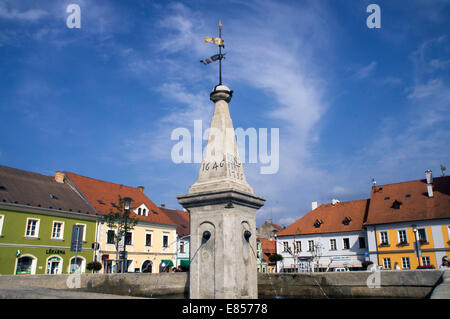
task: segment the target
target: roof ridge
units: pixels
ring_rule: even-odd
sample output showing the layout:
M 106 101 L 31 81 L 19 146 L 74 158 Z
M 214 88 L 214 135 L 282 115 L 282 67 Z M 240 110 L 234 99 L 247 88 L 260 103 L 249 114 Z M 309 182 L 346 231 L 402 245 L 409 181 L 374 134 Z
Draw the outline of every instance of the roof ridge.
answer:
M 94 178 L 82 175 L 79 174 L 66 171 L 62 171 L 66 174 L 70 174 L 82 177 L 83 178 L 89 179 L 105 183 L 109 184 L 116 185 L 124 187 L 131 188 L 135 190 L 140 190 L 136 187 L 130 186 L 122 184 L 111 182 L 103 180 L 96 178 Z
M 426 178 L 421 178 L 423 179 L 416 179 L 407 181 L 397 182 L 385 184 L 380 184 L 375 186 L 375 187 L 382 186 L 386 186 L 400 184 L 404 184 L 413 182 L 426 181 Z M 432 180 L 440 179 L 449 178 L 450 176 L 437 176 L 432 178 L 434 179 Z

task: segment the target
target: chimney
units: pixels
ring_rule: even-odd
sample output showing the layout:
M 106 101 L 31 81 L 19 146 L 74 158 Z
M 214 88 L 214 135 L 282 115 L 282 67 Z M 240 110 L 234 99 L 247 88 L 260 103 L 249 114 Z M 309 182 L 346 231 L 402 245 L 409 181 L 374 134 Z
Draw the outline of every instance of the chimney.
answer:
M 317 201 L 313 201 L 312 204 L 312 210 L 315 210 L 318 206 L 318 202 Z
M 425 172 L 426 176 L 427 188 L 428 193 L 428 197 L 431 198 L 433 197 L 433 191 L 432 186 L 433 182 L 432 175 L 432 171 L 430 170 L 426 170 Z
M 142 193 L 144 193 L 145 189 L 144 186 L 138 186 L 137 189 Z
M 164 208 L 167 206 L 164 204 L 165 203 L 161 204 L 161 206 L 159 207 Z
M 55 174 L 55 181 L 59 183 L 64 183 L 65 175 L 63 172 L 57 171 Z
M 340 202 L 338 199 L 334 198 L 332 200 L 332 205 L 336 205 L 335 204 Z

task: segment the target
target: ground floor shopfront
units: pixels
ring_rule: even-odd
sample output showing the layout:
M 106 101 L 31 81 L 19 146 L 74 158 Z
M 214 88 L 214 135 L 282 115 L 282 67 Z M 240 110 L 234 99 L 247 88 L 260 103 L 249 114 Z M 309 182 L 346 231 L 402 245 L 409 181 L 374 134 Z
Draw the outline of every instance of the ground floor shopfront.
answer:
M 171 271 L 175 265 L 175 254 L 159 254 L 132 252 L 126 252 L 127 259 L 127 272 L 157 273 Z M 112 251 L 101 251 L 100 253 L 103 273 L 114 273 L 121 272 L 122 266 L 121 253 Z
M 10 245 L 8 246 L 0 245 L 0 273 L 5 275 L 10 274 L 22 275 L 43 274 L 63 274 L 72 273 L 76 271 L 82 273 L 86 272 L 86 264 L 93 260 L 93 251 L 90 249 L 84 249 L 76 254 L 70 250 L 70 247 L 60 247 L 30 246 Z
M 281 272 L 291 273 L 294 272 L 318 272 L 341 271 L 351 271 L 364 270 L 363 262 L 365 257 L 362 255 L 353 255 L 349 256 L 323 256 L 318 259 L 311 257 L 303 257 L 289 258 L 285 258 L 278 266 Z

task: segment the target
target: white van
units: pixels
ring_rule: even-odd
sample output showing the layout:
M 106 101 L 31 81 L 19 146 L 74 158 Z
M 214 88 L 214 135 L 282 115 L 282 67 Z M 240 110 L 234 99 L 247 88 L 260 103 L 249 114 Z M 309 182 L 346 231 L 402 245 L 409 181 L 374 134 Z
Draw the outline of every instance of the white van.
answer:
M 350 270 L 347 268 L 341 267 L 337 267 L 339 268 L 334 268 L 334 272 L 346 272 Z

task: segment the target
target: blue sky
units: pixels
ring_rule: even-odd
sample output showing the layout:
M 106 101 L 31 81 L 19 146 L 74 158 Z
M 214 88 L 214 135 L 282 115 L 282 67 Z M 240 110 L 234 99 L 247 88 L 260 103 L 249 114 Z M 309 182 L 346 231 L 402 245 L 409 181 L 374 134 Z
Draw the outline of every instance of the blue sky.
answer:
M 257 213 L 257 225 L 269 219 L 284 226 L 310 211 L 312 201 L 327 203 L 337 197 L 340 201 L 369 198 L 372 177 L 380 184 L 424 178 L 424 171 L 431 168 L 435 176 L 440 175 L 440 163 L 450 167 L 450 37 L 448 23 L 450 16 L 450 1 L 191 1 L 181 2 L 159 1 L 4 1 L 0 3 L 0 164 L 50 175 L 57 170 L 65 170 L 91 177 L 132 186 L 145 185 L 148 196 L 156 203 L 180 209 L 175 196 L 185 193 L 196 180 L 200 164 L 176 164 L 171 161 L 171 149 L 176 142 L 170 140 L 170 133 L 177 127 L 192 128 L 194 119 L 202 119 L 208 126 L 214 105 L 209 101 L 209 92 L 217 83 L 217 64 L 205 66 L 198 61 L 215 53 L 213 45 L 203 43 L 203 36 L 216 36 L 218 20 L 222 21 L 227 58 L 224 62 L 224 83 L 234 91 L 230 109 L 234 127 L 280 128 L 280 168 L 276 175 L 259 174 L 260 163 L 245 165 L 246 178 L 257 194 L 267 197 L 266 205 Z M 381 9 L 381 29 L 370 29 L 366 27 L 367 5 L 377 3 Z M 81 29 L 68 29 L 66 7 L 73 2 L 81 7 Z

